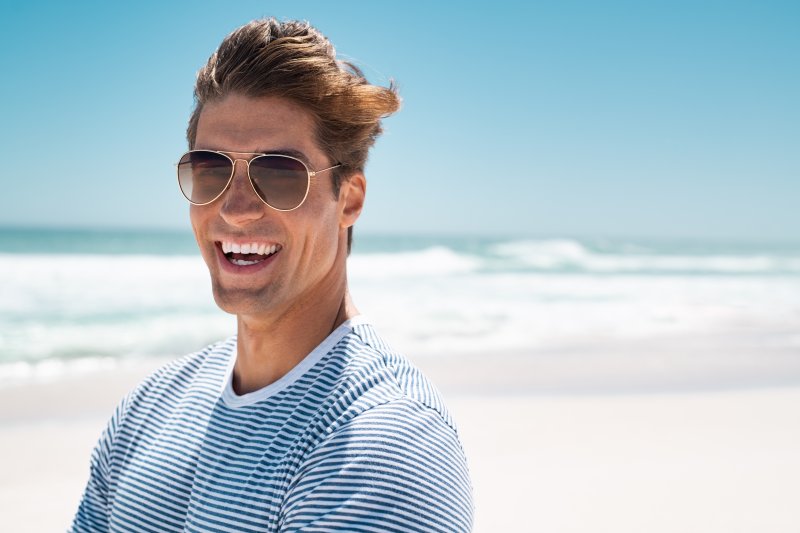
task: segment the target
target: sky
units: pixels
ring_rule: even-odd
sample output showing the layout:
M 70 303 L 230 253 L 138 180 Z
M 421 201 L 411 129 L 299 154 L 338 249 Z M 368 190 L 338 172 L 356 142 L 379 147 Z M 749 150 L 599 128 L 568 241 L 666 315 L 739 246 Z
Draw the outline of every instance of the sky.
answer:
M 372 233 L 683 238 L 797 242 L 800 235 L 800 1 L 738 1 L 382 2 L 240 1 L 232 2 L 4 2 L 0 12 L 0 108 L 2 153 L 0 225 L 111 228 L 188 228 L 188 206 L 177 188 L 174 163 L 186 149 L 185 126 L 191 110 L 194 75 L 228 32 L 252 19 L 267 16 L 308 20 L 331 39 L 339 54 L 360 66 L 373 84 L 397 83 L 404 104 L 400 112 L 384 121 L 385 133 L 373 150 L 366 171 L 369 185 L 366 209 L 356 228 Z

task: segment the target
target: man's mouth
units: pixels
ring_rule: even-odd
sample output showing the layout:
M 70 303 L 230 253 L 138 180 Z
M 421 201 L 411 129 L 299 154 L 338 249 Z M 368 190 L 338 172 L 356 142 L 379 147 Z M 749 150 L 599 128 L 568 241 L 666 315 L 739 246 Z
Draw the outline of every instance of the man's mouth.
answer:
M 217 242 L 227 260 L 232 264 L 239 266 L 247 266 L 256 264 L 261 262 L 280 251 L 282 247 L 278 244 L 252 242 L 243 244 L 226 241 Z

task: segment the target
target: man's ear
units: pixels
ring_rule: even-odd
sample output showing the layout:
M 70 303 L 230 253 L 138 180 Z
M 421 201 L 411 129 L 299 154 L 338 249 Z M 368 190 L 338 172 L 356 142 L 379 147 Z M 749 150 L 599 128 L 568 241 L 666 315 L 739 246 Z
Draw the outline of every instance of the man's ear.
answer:
M 340 227 L 345 228 L 353 226 L 360 215 L 364 205 L 366 190 L 366 179 L 362 172 L 354 172 L 346 178 L 342 180 L 339 193 L 340 221 Z

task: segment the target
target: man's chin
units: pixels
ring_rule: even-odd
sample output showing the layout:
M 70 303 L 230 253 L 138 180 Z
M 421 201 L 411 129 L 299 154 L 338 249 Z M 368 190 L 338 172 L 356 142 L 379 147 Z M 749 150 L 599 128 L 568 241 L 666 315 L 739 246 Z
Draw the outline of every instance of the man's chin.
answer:
M 257 291 L 250 289 L 239 289 L 223 288 L 214 286 L 213 291 L 214 299 L 219 308 L 228 313 L 236 315 L 251 314 L 260 314 L 267 311 L 269 299 L 268 296 L 261 291 Z

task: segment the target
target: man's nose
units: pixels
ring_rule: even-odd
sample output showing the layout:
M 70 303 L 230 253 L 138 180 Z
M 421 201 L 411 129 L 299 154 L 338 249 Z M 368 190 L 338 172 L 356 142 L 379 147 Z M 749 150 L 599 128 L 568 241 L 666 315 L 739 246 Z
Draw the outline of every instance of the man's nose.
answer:
M 223 195 L 223 201 L 220 212 L 224 220 L 232 225 L 242 225 L 261 218 L 264 213 L 265 204 L 258 197 L 249 180 L 248 173 L 248 164 L 246 160 L 236 159 L 234 163 L 233 176 L 227 191 Z

